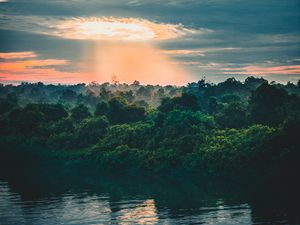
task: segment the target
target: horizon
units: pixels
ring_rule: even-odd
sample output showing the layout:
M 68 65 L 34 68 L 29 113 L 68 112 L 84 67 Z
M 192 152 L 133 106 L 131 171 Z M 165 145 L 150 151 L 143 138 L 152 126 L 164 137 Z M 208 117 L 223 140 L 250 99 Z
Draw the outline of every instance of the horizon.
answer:
M 95 81 L 92 81 L 88 83 L 83 82 L 79 83 L 55 83 L 38 81 L 36 82 L 30 82 L 24 81 L 13 83 L 8 83 L 0 82 L 1 85 L 5 86 L 10 85 L 17 86 L 21 85 L 28 84 L 32 85 L 42 83 L 40 84 L 47 85 L 51 85 L 60 86 L 58 85 L 65 86 L 71 86 L 82 85 L 86 86 L 93 85 L 102 85 L 106 84 L 111 85 L 117 85 L 115 86 L 122 85 L 126 85 L 131 86 L 129 85 L 134 85 L 134 82 L 138 82 L 140 86 L 156 86 L 167 87 L 165 86 L 183 87 L 187 86 L 190 84 L 196 83 L 201 80 L 204 80 L 207 84 L 216 85 L 217 85 L 226 81 L 229 79 L 233 78 L 237 81 L 243 84 L 244 84 L 247 78 L 252 77 L 259 79 L 264 79 L 270 84 L 274 83 L 275 84 L 286 85 L 290 83 L 294 85 L 297 85 L 300 80 L 293 82 L 289 81 L 285 82 L 277 82 L 273 80 L 269 81 L 263 77 L 252 76 L 248 76 L 243 79 L 238 79 L 234 77 L 229 77 L 224 80 L 217 82 L 210 81 L 204 78 L 200 78 L 199 80 L 186 83 L 186 84 L 179 85 L 165 84 L 167 85 L 157 84 L 148 84 L 142 83 L 137 80 L 134 81 L 130 83 L 110 82 L 104 82 L 100 83 Z
M 83 82 L 71 83 L 62 83 L 44 82 L 40 81 L 32 82 L 24 81 L 12 83 L 8 83 L 2 82 L 0 80 L 0 84 L 5 86 L 7 85 L 11 85 L 15 86 L 27 84 L 37 84 L 41 83 L 44 85 L 55 85 L 70 86 L 83 85 L 87 86 L 92 85 L 102 85 L 106 84 L 111 85 L 117 85 L 115 86 L 122 85 L 136 85 L 133 83 L 138 82 L 138 85 L 143 86 L 158 86 L 167 87 L 165 86 L 183 87 L 187 86 L 190 84 L 196 83 L 202 80 L 204 80 L 206 84 L 217 85 L 224 82 L 225 82 L 229 79 L 234 79 L 239 82 L 243 84 L 245 83 L 247 78 L 263 79 L 269 83 L 270 84 L 274 84 L 287 85 L 290 83 L 297 86 L 300 81 L 300 78 L 297 80 L 293 82 L 289 81 L 283 82 L 277 82 L 273 80 L 268 80 L 263 77 L 259 77 L 254 75 L 248 75 L 250 76 L 246 76 L 242 79 L 232 76 L 225 79 L 218 82 L 214 82 L 210 80 L 206 79 L 206 77 L 202 77 L 198 80 L 193 81 L 185 83 L 186 84 L 179 85 L 165 84 L 167 85 L 159 84 L 153 84 L 141 83 L 140 81 L 136 80 L 130 83 L 115 81 L 100 82 L 92 81 L 87 83 Z
M 60 84 L 120 82 L 129 84 L 136 80 L 145 85 L 172 85 L 183 86 L 206 77 L 209 82 L 218 83 L 231 77 L 242 80 L 249 76 L 262 77 L 270 82 L 285 83 L 289 82 L 296 83 L 300 78 L 300 1 L 286 0 L 263 2 L 257 0 L 248 2 L 238 0 L 212 1 L 179 1 L 158 1 L 148 2 L 144 0 L 112 1 L 58 1 L 44 2 L 37 0 L 24 1 L 20 0 L 6 0 L 0 2 L 0 83 L 17 84 L 22 82 Z

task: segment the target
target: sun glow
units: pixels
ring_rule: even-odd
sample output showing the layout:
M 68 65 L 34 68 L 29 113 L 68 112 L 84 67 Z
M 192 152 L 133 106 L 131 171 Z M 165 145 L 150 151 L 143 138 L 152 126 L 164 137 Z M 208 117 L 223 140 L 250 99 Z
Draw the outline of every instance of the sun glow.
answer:
M 154 38 L 155 37 L 155 33 L 147 27 L 145 27 L 139 24 L 129 23 L 124 23 L 117 21 L 110 21 L 112 22 L 106 21 L 107 22 L 99 21 L 91 21 L 87 22 L 83 22 L 83 23 L 79 25 L 79 29 L 84 35 L 89 36 L 93 38 L 99 38 L 104 37 L 113 38 L 118 37 L 119 39 L 130 40 L 145 39 L 145 40 Z
M 82 61 L 87 63 L 83 63 L 83 68 L 89 68 L 88 74 L 89 73 L 95 74 L 96 80 L 98 82 L 117 81 L 121 83 L 131 83 L 135 80 L 139 81 L 143 84 L 159 84 L 166 85 L 170 84 L 177 85 L 181 85 L 191 81 L 193 79 L 189 73 L 182 67 L 173 63 L 168 57 L 161 53 L 161 51 L 153 46 L 148 44 L 132 42 L 127 43 L 105 42 L 96 42 L 87 48 Z
M 65 38 L 75 39 L 96 40 L 116 40 L 135 41 L 164 40 L 177 38 L 185 35 L 189 33 L 194 33 L 197 31 L 190 29 L 186 28 L 180 24 L 174 24 L 158 23 L 150 21 L 145 19 L 137 18 L 126 18 L 104 17 L 93 17 L 89 18 L 74 18 L 67 20 L 63 20 L 57 23 L 54 22 L 55 33 L 54 31 L 48 31 L 57 36 L 61 36 Z
M 59 82 L 67 82 L 71 83 L 80 82 L 105 82 L 118 81 L 121 83 L 131 83 L 135 80 L 139 81 L 143 84 L 182 85 L 192 81 L 191 75 L 183 66 L 175 64 L 170 57 L 160 49 L 156 47 L 156 41 L 173 39 L 195 31 L 186 28 L 180 24 L 175 24 L 159 23 L 140 18 L 93 17 L 88 18 L 73 18 L 48 21 L 40 21 L 44 28 L 42 33 L 61 37 L 65 39 L 75 39 L 84 40 L 85 47 L 83 53 L 82 60 L 46 59 L 39 58 L 34 52 L 23 52 L 1 53 L 0 58 L 6 59 L 0 65 L 0 79 L 8 80 L 36 81 L 38 78 L 41 81 L 54 81 L 56 75 Z M 190 53 L 181 50 L 179 53 Z M 16 76 L 17 73 L 22 75 Z
M 168 84 L 181 85 L 192 80 L 190 75 L 181 65 L 175 65 L 169 57 L 161 52 L 161 50 L 156 47 L 152 41 L 177 38 L 188 33 L 193 33 L 195 30 L 190 30 L 184 27 L 180 24 L 172 24 L 158 23 L 144 19 L 138 18 L 95 17 L 90 18 L 74 18 L 70 20 L 64 21 L 57 27 L 62 35 L 75 39 L 94 40 L 90 46 L 86 48 L 82 62 L 82 69 L 87 73 L 93 74 L 97 82 L 118 81 L 122 83 L 132 83 L 135 79 L 144 84 Z

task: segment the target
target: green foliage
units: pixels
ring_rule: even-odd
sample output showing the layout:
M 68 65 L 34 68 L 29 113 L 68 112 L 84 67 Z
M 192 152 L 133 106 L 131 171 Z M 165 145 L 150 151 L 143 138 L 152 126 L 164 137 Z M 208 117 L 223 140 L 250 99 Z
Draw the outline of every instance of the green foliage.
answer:
M 249 77 L 243 83 L 232 78 L 218 84 L 208 83 L 203 79 L 197 83 L 190 83 L 187 87 L 159 86 L 143 86 L 136 82 L 132 85 L 122 84 L 111 85 L 107 83 L 100 85 L 93 83 L 86 86 L 81 84 L 71 86 L 35 84 L 24 83 L 17 87 L 0 85 L 0 131 L 2 147 L 10 150 L 9 142 L 12 146 L 18 143 L 33 149 L 55 149 L 58 155 L 64 150 L 62 154 L 78 154 L 78 159 L 94 161 L 103 169 L 119 173 L 127 171 L 135 172 L 145 170 L 153 172 L 185 170 L 208 176 L 237 176 L 268 174 L 285 176 L 290 175 L 296 176 L 299 169 L 300 99 L 298 95 L 300 86 L 292 84 L 269 84 L 262 78 Z
M 261 162 L 261 158 L 268 149 L 266 144 L 275 133 L 276 129 L 261 125 L 254 125 L 246 129 L 237 130 L 235 129 L 217 130 L 209 136 L 204 144 L 200 145 L 198 149 L 186 157 L 185 162 L 185 166 L 189 169 L 193 168 L 198 170 L 200 172 L 204 172 L 212 176 L 217 176 L 237 173 L 240 171 L 249 172 L 251 169 L 256 170 L 261 167 L 262 167 L 265 162 Z
M 81 104 L 77 105 L 79 106 L 74 107 L 71 111 L 71 116 L 75 121 L 79 122 L 86 118 L 90 117 L 91 115 L 88 109 L 85 105 Z
M 167 136 L 171 138 L 175 138 L 182 135 L 189 134 L 193 134 L 193 133 L 214 128 L 215 126 L 214 118 L 210 116 L 204 114 L 200 112 L 183 111 L 177 110 L 173 110 L 167 114 L 166 118 L 163 125 L 163 133 Z
M 10 124 L 12 130 L 17 133 L 26 135 L 31 134 L 37 132 L 40 124 L 44 121 L 44 117 L 43 113 L 39 111 L 35 108 L 30 105 L 28 105 L 24 108 L 17 108 L 10 112 L 9 116 Z
M 225 103 L 221 110 L 215 115 L 217 123 L 223 128 L 239 128 L 244 127 L 247 123 L 247 119 L 246 112 L 247 114 L 246 108 L 242 103 L 238 102 L 234 101 L 236 102 L 229 103 Z
M 109 112 L 108 117 L 112 124 L 126 123 L 135 122 L 142 120 L 145 118 L 145 110 L 144 108 L 133 105 L 127 105 L 125 101 L 126 100 L 124 100 L 120 98 L 114 98 L 109 101 Z
M 136 171 L 147 168 L 147 164 L 144 162 L 147 162 L 148 154 L 146 151 L 143 151 L 136 148 L 132 148 L 127 146 L 128 145 L 119 145 L 119 146 L 109 151 L 102 152 L 98 153 L 96 157 L 97 161 L 100 165 L 106 165 L 105 170 L 106 170 L 117 173 L 121 173 L 129 169 L 131 172 Z
M 103 101 L 99 102 L 98 102 L 96 106 L 95 113 L 94 112 L 95 116 L 107 115 L 107 114 L 109 111 L 109 106 L 107 102 Z
M 17 100 L 16 95 L 12 94 L 10 94 L 4 99 L 0 98 L 0 115 L 5 113 L 9 112 L 17 106 Z
M 101 139 L 95 148 L 98 151 L 109 151 L 121 145 L 126 145 L 130 147 L 135 148 L 143 147 L 147 138 L 150 129 L 150 125 L 146 123 L 136 123 L 134 124 L 121 124 L 110 126 L 107 131 L 107 133 L 103 139 Z
M 210 97 L 208 101 L 208 112 L 211 114 L 216 114 L 214 113 L 218 112 L 219 108 L 220 108 L 216 97 Z
M 272 125 L 277 125 L 281 122 L 286 118 L 288 114 L 286 106 L 287 104 L 291 104 L 297 102 L 299 107 L 299 96 L 289 95 L 288 92 L 281 88 L 264 83 L 256 89 L 252 94 L 250 98 L 250 112 L 252 120 L 255 123 L 267 124 Z
M 95 144 L 100 141 L 100 138 L 104 137 L 104 136 L 109 125 L 109 123 L 106 117 L 104 116 L 100 116 L 102 117 L 84 119 L 80 124 L 76 127 L 74 135 L 74 148 L 78 148 L 87 147 Z
M 195 111 L 195 110 L 199 109 L 198 103 L 197 102 L 197 98 L 193 95 L 187 93 L 183 93 L 180 97 L 176 97 L 172 99 L 170 98 L 166 98 L 162 99 L 161 105 L 157 108 L 161 111 L 164 112 L 168 112 L 174 110 L 174 109 L 189 110 Z
M 60 120 L 67 117 L 68 115 L 68 113 L 61 104 L 29 104 L 25 107 L 29 109 L 29 110 L 36 111 L 37 111 L 43 114 L 45 123 L 46 122 L 51 122 Z

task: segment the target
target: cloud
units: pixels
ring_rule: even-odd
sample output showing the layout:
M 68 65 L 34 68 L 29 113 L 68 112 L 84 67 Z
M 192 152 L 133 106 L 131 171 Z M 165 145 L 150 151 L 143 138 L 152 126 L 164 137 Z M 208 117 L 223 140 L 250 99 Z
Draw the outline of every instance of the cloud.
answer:
M 86 74 L 77 72 L 68 72 L 61 70 L 60 66 L 66 66 L 70 64 L 67 60 L 55 59 L 39 59 L 37 54 L 33 52 L 13 52 L 9 53 L 0 53 L 1 58 L 5 60 L 0 63 L 0 82 L 7 83 L 18 83 L 24 81 L 33 82 L 44 81 L 42 82 L 54 83 L 89 82 L 92 80 L 92 77 Z
M 57 25 L 57 34 L 63 37 L 73 39 L 84 39 L 117 40 L 164 40 L 176 38 L 185 35 L 189 33 L 195 33 L 195 31 L 187 28 L 180 24 L 170 24 L 158 23 L 152 22 L 148 20 L 137 18 L 126 18 L 104 17 L 94 17 L 90 18 L 76 18 L 60 22 Z
M 0 53 L 0 59 L 2 60 L 19 59 L 34 58 L 38 56 L 33 52 L 10 52 L 8 53 Z
M 197 3 L 197 0 L 184 0 L 186 1 L 178 0 L 163 0 L 165 1 L 157 0 L 152 0 L 151 3 L 151 4 L 155 5 L 168 6 L 175 6 L 190 5 Z M 130 0 L 127 4 L 136 6 L 140 6 L 149 4 L 149 1 L 141 0 Z
M 62 18 L 29 16 L 10 16 L 0 15 L 0 22 L 2 19 L 2 27 L 6 29 L 21 30 L 29 32 L 55 36 L 66 39 L 93 40 L 119 40 L 134 41 L 157 40 L 167 40 L 182 37 L 188 35 L 205 33 L 211 31 L 207 29 L 194 29 L 186 28 L 183 24 L 160 23 L 140 18 L 95 17 Z
M 300 76 L 300 65 L 286 65 L 282 66 L 278 66 L 264 67 L 253 66 L 249 66 L 238 68 L 223 68 L 225 74 L 247 74 L 266 75 L 284 75 L 299 74 Z
M 1 71 L 8 71 L 16 73 L 17 72 L 23 72 L 24 70 L 38 68 L 59 66 L 61 65 L 65 65 L 68 63 L 64 60 L 50 59 L 46 59 L 42 60 L 27 60 L 8 62 L 4 62 L 0 64 L 1 66 L 0 72 Z
M 0 21 L 0 51 L 5 52 L 23 51 L 30 50 L 42 53 L 50 59 L 62 58 L 67 59 L 71 62 L 80 61 L 82 54 L 89 55 L 91 51 L 86 50 L 87 46 L 95 44 L 84 40 L 101 40 L 96 42 L 106 44 L 103 40 L 132 40 L 141 42 L 145 41 L 155 41 L 155 46 L 160 48 L 158 53 L 172 59 L 172 63 L 183 66 L 193 73 L 196 80 L 204 74 L 208 77 L 227 77 L 232 76 L 241 77 L 240 73 L 258 72 L 271 73 L 262 68 L 299 64 L 299 52 L 300 42 L 299 35 L 300 1 L 277 0 L 272 2 L 255 0 L 251 1 L 243 1 L 243 4 L 237 4 L 240 0 L 236 1 L 222 0 L 185 0 L 154 0 L 150 1 L 144 0 L 92 0 L 88 1 L 78 0 L 63 1 L 59 0 L 48 1 L 32 0 L 11 0 L 6 3 L 1 4 Z M 298 75 L 281 74 L 281 78 L 287 80 Z M 92 58 L 81 63 L 86 66 Z M 276 70 L 280 73 L 286 73 L 286 70 Z M 280 77 L 273 75 L 266 75 L 266 77 Z M 60 68 L 65 66 L 61 65 L 52 67 Z M 249 68 L 250 66 L 258 68 L 256 70 Z
M 217 70 L 221 73 L 223 74 L 238 75 L 255 75 L 259 76 L 270 75 L 300 75 L 300 65 L 274 65 L 274 62 L 269 61 L 271 62 L 262 63 L 257 65 L 247 65 L 241 66 L 241 64 L 237 63 L 219 63 L 215 62 L 203 63 L 199 62 L 194 64 L 195 65 L 199 68 L 202 69 L 213 70 Z M 271 66 L 266 66 L 266 65 L 270 65 Z
M 205 53 L 210 53 L 230 51 L 236 51 L 242 49 L 240 48 L 227 47 L 221 48 L 216 48 L 210 47 L 212 48 L 206 48 L 188 49 L 176 49 L 166 50 L 162 50 L 158 53 L 167 54 L 165 55 L 183 56 L 204 56 L 207 54 Z
M 204 56 L 204 51 L 200 50 L 195 50 L 191 49 L 193 50 L 185 49 L 180 49 L 176 50 L 162 50 L 158 52 L 163 54 L 170 55 L 187 55 L 192 56 L 190 55 L 195 56 Z

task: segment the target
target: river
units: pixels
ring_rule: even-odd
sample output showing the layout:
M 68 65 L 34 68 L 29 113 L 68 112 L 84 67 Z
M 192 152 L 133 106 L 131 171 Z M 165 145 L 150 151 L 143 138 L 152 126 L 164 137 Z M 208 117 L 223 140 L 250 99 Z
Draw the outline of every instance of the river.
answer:
M 184 182 L 172 179 L 154 180 L 141 181 L 137 179 L 111 179 L 99 176 L 95 178 L 86 177 L 78 179 L 70 177 L 40 177 L 35 175 L 14 179 L 0 178 L 0 224 L 6 225 L 13 224 L 49 225 L 62 224 L 223 224 L 298 224 L 299 220 L 297 213 L 293 211 L 294 206 L 290 207 L 280 199 L 274 201 L 273 197 L 258 193 L 249 195 L 241 192 L 239 187 L 234 187 L 229 185 L 211 184 L 199 181 L 195 182 Z

